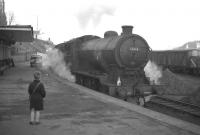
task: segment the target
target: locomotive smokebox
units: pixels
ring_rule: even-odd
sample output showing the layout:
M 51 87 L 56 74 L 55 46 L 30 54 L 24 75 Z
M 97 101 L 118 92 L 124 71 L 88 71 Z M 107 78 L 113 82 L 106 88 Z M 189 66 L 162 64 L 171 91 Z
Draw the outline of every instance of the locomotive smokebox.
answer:
M 121 35 L 131 35 L 132 33 L 133 26 L 129 25 L 126 25 L 122 26 L 122 31 Z

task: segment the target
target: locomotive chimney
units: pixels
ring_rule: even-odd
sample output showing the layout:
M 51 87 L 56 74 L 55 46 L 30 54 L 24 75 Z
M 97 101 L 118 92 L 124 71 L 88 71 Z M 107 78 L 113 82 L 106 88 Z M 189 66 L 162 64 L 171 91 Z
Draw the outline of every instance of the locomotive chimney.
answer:
M 131 35 L 132 33 L 133 26 L 129 25 L 126 25 L 122 26 L 122 31 L 121 35 Z

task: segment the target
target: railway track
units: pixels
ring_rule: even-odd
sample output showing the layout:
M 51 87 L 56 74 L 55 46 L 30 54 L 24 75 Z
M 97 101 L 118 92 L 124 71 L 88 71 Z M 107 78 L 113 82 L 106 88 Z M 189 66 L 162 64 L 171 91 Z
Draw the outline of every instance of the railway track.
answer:
M 190 122 L 200 125 L 200 107 L 192 104 L 186 103 L 176 100 L 165 97 L 159 96 L 155 96 L 148 102 L 147 102 L 145 107 L 149 109 L 158 111 L 162 113 L 176 117 Z

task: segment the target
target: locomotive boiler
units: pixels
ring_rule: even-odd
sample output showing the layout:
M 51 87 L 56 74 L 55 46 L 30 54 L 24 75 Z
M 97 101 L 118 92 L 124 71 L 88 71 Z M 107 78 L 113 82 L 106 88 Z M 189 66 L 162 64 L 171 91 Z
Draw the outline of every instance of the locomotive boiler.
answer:
M 85 36 L 77 38 L 65 43 L 60 45 L 62 52 L 64 52 L 65 56 L 66 63 L 71 63 L 71 68 L 72 72 L 76 77 L 76 82 L 87 87 L 106 93 L 113 96 L 117 96 L 125 100 L 130 96 L 136 95 L 139 91 L 140 95 L 144 95 L 145 91 L 151 91 L 148 84 L 148 80 L 145 76 L 144 72 L 144 68 L 148 61 L 148 56 L 151 50 L 148 44 L 144 38 L 136 34 L 132 33 L 133 26 L 122 26 L 122 32 L 120 36 L 114 31 L 108 31 L 104 33 L 104 38 L 100 38 L 96 36 Z

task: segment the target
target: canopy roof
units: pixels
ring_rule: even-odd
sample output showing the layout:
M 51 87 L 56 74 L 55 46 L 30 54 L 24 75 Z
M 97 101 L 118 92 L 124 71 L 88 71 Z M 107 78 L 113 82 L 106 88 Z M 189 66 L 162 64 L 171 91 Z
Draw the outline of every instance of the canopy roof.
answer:
M 10 43 L 21 42 L 32 42 L 33 40 L 33 29 L 31 25 L 13 25 L 9 26 L 0 26 L 0 40 L 2 40 Z

